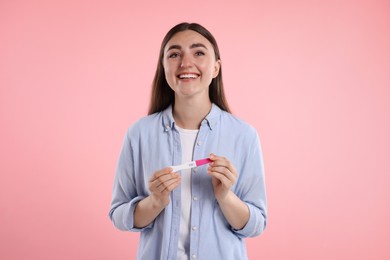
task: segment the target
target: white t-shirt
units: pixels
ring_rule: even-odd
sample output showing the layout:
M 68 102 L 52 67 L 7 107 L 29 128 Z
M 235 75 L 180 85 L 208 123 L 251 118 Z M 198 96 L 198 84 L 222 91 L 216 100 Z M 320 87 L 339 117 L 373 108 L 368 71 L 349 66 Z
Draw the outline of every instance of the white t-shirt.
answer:
M 177 259 L 180 260 L 189 260 L 190 231 L 191 207 L 191 168 L 186 170 L 181 170 L 181 209 L 180 228 Z M 195 130 L 183 129 L 179 127 L 175 126 L 180 133 L 182 152 L 182 163 L 186 163 L 193 160 L 193 152 L 196 139 L 199 130 Z

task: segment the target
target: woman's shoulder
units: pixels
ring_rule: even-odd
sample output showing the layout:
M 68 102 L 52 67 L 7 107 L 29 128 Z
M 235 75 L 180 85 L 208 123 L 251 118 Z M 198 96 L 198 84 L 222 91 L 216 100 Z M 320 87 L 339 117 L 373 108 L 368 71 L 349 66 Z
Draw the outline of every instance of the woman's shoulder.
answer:
M 257 131 L 254 126 L 253 126 L 249 123 L 243 119 L 238 116 L 225 111 L 222 111 L 221 118 L 222 124 L 226 125 L 238 131 L 246 133 L 257 134 Z
M 128 127 L 127 134 L 129 137 L 134 136 L 138 137 L 143 134 L 146 134 L 160 127 L 162 124 L 161 112 L 160 112 L 149 115 L 140 118 L 131 125 Z

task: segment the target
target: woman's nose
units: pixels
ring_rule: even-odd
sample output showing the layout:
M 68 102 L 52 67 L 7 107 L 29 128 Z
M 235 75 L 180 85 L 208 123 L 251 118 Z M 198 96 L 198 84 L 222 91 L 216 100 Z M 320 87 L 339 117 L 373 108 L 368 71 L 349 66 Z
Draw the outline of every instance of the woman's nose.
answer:
M 192 58 L 191 56 L 187 54 L 183 54 L 181 62 L 181 67 L 187 68 L 185 67 L 191 67 L 192 65 Z

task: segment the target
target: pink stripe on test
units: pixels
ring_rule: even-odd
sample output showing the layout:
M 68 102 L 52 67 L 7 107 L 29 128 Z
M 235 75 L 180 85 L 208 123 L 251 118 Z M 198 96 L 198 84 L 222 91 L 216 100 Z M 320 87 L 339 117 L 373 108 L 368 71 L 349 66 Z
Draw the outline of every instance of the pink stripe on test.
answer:
M 195 163 L 196 161 L 196 165 L 197 167 L 205 164 L 213 162 L 212 161 L 212 160 L 208 158 L 206 158 L 204 159 L 196 160 Z

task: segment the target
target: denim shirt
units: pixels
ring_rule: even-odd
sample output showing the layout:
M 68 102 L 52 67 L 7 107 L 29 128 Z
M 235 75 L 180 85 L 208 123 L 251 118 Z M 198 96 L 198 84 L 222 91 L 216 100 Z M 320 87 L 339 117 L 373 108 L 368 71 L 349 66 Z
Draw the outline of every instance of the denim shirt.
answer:
M 240 260 L 247 259 L 244 238 L 257 236 L 262 233 L 266 225 L 266 198 L 262 152 L 257 132 L 253 127 L 213 104 L 210 112 L 201 124 L 195 145 L 193 154 L 194 160 L 206 158 L 212 153 L 226 157 L 237 169 L 239 175 L 231 190 L 249 207 L 250 216 L 246 225 L 240 230 L 236 230 L 231 227 L 225 218 L 214 195 L 211 177 L 207 172 L 207 164 L 191 170 L 191 189 L 192 195 L 191 212 L 190 259 L 213 260 Z M 168 166 L 181 164 L 181 149 L 180 134 L 175 128 L 175 122 L 172 115 L 172 105 L 165 110 L 145 117 L 131 126 L 126 133 L 118 161 L 114 182 L 111 207 L 108 215 L 116 228 L 125 231 L 137 231 L 141 232 L 137 255 L 138 260 L 170 260 L 176 259 L 180 226 L 181 200 L 181 190 L 180 185 L 170 193 L 170 204 L 158 215 L 154 221 L 144 228 L 134 228 L 134 211 L 138 202 L 149 195 L 148 182 L 151 176 L 157 171 Z

